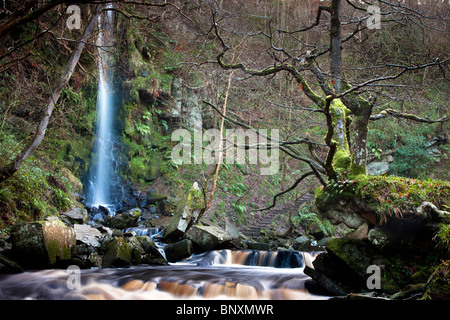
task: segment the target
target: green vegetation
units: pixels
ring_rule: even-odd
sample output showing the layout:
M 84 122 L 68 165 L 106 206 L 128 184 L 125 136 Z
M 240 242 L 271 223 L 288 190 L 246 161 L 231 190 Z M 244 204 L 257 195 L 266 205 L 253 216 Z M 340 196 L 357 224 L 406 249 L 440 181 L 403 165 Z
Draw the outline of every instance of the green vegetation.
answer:
M 374 204 L 380 221 L 387 221 L 384 215 L 397 217 L 401 217 L 405 214 L 410 213 L 417 214 L 416 209 L 424 202 L 431 202 L 439 208 L 448 208 L 450 204 L 449 202 L 450 196 L 450 184 L 448 181 L 436 180 L 420 180 L 391 176 L 387 177 L 373 176 L 368 176 L 359 182 L 359 194 L 363 199 L 368 198 L 370 204 Z
M 30 157 L 24 164 L 14 177 L 1 185 L 0 194 L 0 210 L 1 212 L 0 229 L 4 229 L 14 223 L 25 221 L 30 221 L 37 220 L 50 215 L 54 215 L 64 211 L 72 207 L 76 202 L 74 192 L 81 192 L 81 184 L 66 168 L 50 167 L 34 157 Z M 5 161 L 11 154 L 6 154 L 7 150 L 11 150 L 18 145 L 11 136 L 0 136 L 0 160 Z
M 299 209 L 296 215 L 291 216 L 291 221 L 295 230 L 300 227 L 303 227 L 307 233 L 322 231 L 326 237 L 335 235 L 336 231 L 335 227 L 331 224 L 329 220 L 326 219 L 319 214 L 313 211 L 315 209 L 311 206 L 307 205 Z

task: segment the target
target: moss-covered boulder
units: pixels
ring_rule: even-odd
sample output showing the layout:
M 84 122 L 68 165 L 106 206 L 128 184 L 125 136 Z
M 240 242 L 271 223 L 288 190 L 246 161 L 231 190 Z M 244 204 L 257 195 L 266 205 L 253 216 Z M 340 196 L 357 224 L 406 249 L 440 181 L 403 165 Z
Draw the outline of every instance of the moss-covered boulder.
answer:
M 120 267 L 126 266 L 132 264 L 132 255 L 133 251 L 130 245 L 122 238 L 116 238 L 110 242 L 106 247 L 105 253 L 103 257 L 102 264 L 103 267 L 111 267 L 109 266 Z
M 410 294 L 412 289 L 423 287 L 432 271 L 428 270 L 431 262 L 425 257 L 411 256 L 401 251 L 388 253 L 381 251 L 367 240 L 339 238 L 330 240 L 327 244 L 327 252 L 319 255 L 313 262 L 315 270 L 309 269 L 304 271 L 309 275 L 321 286 L 330 292 L 330 294 L 339 295 L 348 294 L 352 292 L 372 292 L 382 295 L 390 295 L 397 299 Z M 439 271 L 435 273 L 437 277 L 436 296 L 445 295 L 446 285 Z M 374 277 L 377 277 L 378 285 L 374 287 Z M 442 268 L 445 269 L 445 263 Z
M 373 249 L 371 245 L 365 241 L 362 241 L 354 239 L 336 238 L 328 242 L 327 247 L 327 252 L 334 257 L 340 259 L 351 270 L 359 277 L 363 280 L 367 278 L 367 268 L 371 265 L 383 265 L 383 259 L 381 255 Z
M 137 227 L 138 221 L 142 213 L 142 212 L 139 208 L 135 208 L 123 213 L 117 214 L 116 215 L 111 217 L 107 216 L 105 220 L 105 224 L 109 227 L 122 230 L 123 229 L 134 227 Z
M 203 195 L 196 181 L 193 185 L 184 199 L 185 200 L 180 201 L 175 213 L 168 226 L 165 232 L 165 237 L 169 239 L 179 239 L 186 231 L 189 225 L 192 221 L 196 221 L 201 212 L 204 207 L 204 200 Z
M 11 238 L 13 246 L 13 252 L 22 265 L 29 267 L 43 267 L 56 264 L 60 260 L 70 259 L 76 244 L 76 236 L 73 229 L 57 219 L 48 221 L 40 221 L 15 225 L 11 233 Z

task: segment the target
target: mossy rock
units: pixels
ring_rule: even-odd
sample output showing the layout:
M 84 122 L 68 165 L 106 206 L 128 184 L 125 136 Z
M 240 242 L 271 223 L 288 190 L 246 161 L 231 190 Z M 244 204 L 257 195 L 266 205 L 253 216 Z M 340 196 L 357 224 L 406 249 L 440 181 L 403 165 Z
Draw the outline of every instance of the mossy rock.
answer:
M 382 258 L 367 242 L 355 239 L 336 238 L 329 241 L 326 248 L 328 252 L 344 261 L 346 265 L 362 278 L 368 277 L 366 271 L 368 266 L 375 264 L 378 265 L 383 263 Z
M 192 255 L 193 251 L 193 246 L 191 241 L 187 239 L 182 240 L 172 244 L 169 244 L 165 249 L 164 248 L 166 257 L 169 262 L 176 262 L 180 260 L 188 257 Z
M 102 264 L 103 267 L 110 267 L 108 266 L 121 267 L 133 264 L 132 263 L 132 249 L 124 239 L 120 238 L 116 238 L 107 245 L 105 253 L 103 257 Z
M 165 232 L 165 237 L 171 239 L 179 239 L 186 231 L 190 221 L 195 221 L 198 217 L 200 213 L 204 206 L 204 201 L 202 192 L 196 181 L 193 185 L 184 199 L 185 200 L 180 201 L 175 214 L 171 220 Z
M 440 263 L 430 277 L 426 285 L 426 290 L 422 298 L 422 299 L 445 300 L 450 299 L 450 260 L 447 260 Z
M 142 211 L 138 208 L 134 208 L 124 213 L 118 214 L 112 217 L 107 216 L 105 222 L 107 226 L 113 228 L 122 230 L 128 228 L 133 227 L 137 227 L 138 222 L 140 215 L 141 217 Z
M 400 291 L 408 285 L 422 281 L 422 279 L 413 279 L 408 272 L 408 266 L 415 265 L 416 261 L 411 261 L 410 257 L 402 257 L 400 253 L 396 255 L 382 255 L 367 241 L 352 239 L 341 238 L 337 239 L 332 239 L 327 245 L 327 254 L 331 255 L 330 261 L 335 261 L 327 266 L 334 270 L 336 265 L 340 265 L 338 274 L 345 273 L 345 267 L 352 271 L 346 274 L 354 273 L 359 278 L 362 285 L 361 289 L 364 291 L 370 291 L 366 286 L 366 281 L 371 274 L 367 272 L 369 266 L 374 265 L 380 267 L 381 285 L 380 291 L 389 294 L 394 294 Z M 343 281 L 354 282 L 354 279 L 348 278 Z
M 59 220 L 54 219 L 50 221 L 41 221 L 19 224 L 14 227 L 11 234 L 14 254 L 18 257 L 25 266 L 36 267 L 42 267 L 55 264 L 60 260 L 70 259 L 76 244 L 76 236 L 74 230 Z

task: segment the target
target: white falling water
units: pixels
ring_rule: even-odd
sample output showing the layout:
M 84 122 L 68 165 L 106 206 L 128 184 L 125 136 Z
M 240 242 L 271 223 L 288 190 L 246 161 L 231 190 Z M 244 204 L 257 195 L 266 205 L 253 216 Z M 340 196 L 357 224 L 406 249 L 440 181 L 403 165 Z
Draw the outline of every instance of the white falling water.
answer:
M 110 69 L 112 58 L 109 51 L 112 47 L 112 11 L 107 11 L 104 15 L 99 17 L 99 32 L 97 42 L 99 57 L 98 68 L 99 66 L 99 77 L 97 103 L 96 137 L 93 152 L 87 198 L 87 205 L 95 207 L 103 206 L 111 209 L 121 200 L 117 193 L 119 178 L 115 171 L 117 166 L 114 154 L 116 133 L 115 124 L 116 113 L 114 87 L 112 80 L 112 73 Z M 111 8 L 111 4 L 107 4 L 106 8 Z

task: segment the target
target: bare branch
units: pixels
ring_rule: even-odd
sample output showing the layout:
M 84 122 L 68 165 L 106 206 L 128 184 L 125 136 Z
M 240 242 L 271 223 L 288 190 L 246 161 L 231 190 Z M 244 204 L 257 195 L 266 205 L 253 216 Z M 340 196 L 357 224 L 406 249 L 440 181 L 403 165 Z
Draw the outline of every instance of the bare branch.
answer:
M 267 210 L 272 208 L 276 205 L 276 201 L 278 197 L 291 191 L 297 187 L 300 182 L 304 180 L 307 177 L 314 174 L 314 172 L 312 171 L 308 171 L 308 172 L 304 174 L 299 178 L 298 178 L 292 186 L 285 190 L 276 194 L 273 199 L 273 203 L 270 206 L 263 208 L 251 210 L 254 211 L 262 211 Z
M 399 112 L 395 110 L 391 109 L 386 109 L 382 111 L 377 115 L 371 116 L 369 119 L 373 121 L 382 119 L 391 116 L 398 118 L 402 118 L 418 122 L 427 123 L 436 123 L 445 122 L 449 120 L 448 116 L 445 116 L 439 119 L 435 120 L 431 119 L 427 117 L 423 118 L 419 117 L 416 115 Z

